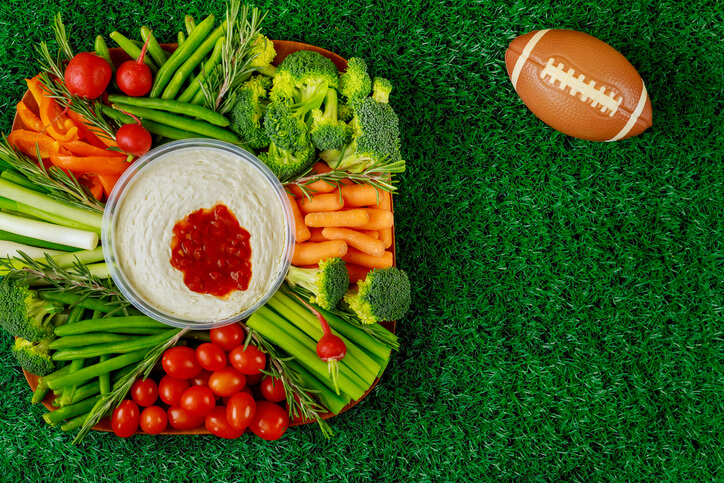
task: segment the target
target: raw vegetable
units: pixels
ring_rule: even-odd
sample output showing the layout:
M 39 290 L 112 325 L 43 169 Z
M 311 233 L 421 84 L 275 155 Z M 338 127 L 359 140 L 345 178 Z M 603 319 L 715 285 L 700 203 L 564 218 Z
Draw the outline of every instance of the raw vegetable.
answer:
M 132 41 L 115 30 L 110 36 L 119 46 L 122 49 L 133 59 L 140 59 L 149 69 L 153 73 L 157 73 L 158 68 L 152 60 L 144 55 L 142 59 L 141 55 L 143 52 L 141 48 Z M 118 68 L 120 71 L 120 66 Z
M 325 212 L 316 212 L 305 214 L 305 224 L 310 227 L 359 227 L 364 225 L 369 222 L 369 213 L 363 208 L 343 211 Z
M 135 123 L 125 124 L 119 128 L 116 134 L 116 141 L 119 148 L 125 152 L 134 156 L 141 156 L 149 151 L 152 146 L 152 137 L 148 130 L 139 121 Z
M 357 289 L 345 295 L 344 300 L 359 317 L 363 323 L 371 324 L 376 322 L 397 320 L 403 317 L 408 311 L 411 301 L 410 283 L 406 273 L 394 267 L 372 270 L 363 281 L 357 282 Z
M 94 99 L 100 96 L 105 90 L 110 82 L 112 75 L 112 71 L 108 62 L 104 59 L 92 53 L 84 52 L 76 55 L 71 59 L 65 70 L 65 84 L 71 94 L 76 95 L 90 99 Z
M 136 60 L 127 61 L 120 65 L 116 72 L 116 82 L 121 91 L 130 96 L 136 97 L 145 95 L 149 93 L 151 89 L 153 81 L 153 74 L 150 67 L 144 62 L 147 49 L 151 40 L 150 35 Z
M 346 242 L 338 239 L 333 241 L 296 243 L 292 259 L 292 265 L 298 266 L 307 265 L 314 265 L 325 259 L 339 257 L 344 257 L 348 249 Z
M 148 43 L 148 52 L 151 56 L 153 60 L 158 66 L 162 66 L 166 61 L 169 54 L 164 50 L 163 50 L 154 36 L 152 30 L 147 26 L 143 26 L 139 29 L 144 43 Z
M 229 126 L 230 122 L 226 117 L 204 107 L 174 100 L 166 99 L 138 98 L 115 94 L 111 94 L 108 98 L 111 103 L 141 107 L 180 114 L 193 118 L 204 120 L 221 127 Z
M 347 292 L 350 280 L 345 266 L 345 262 L 339 257 L 334 257 L 319 261 L 319 268 L 312 268 L 308 269 L 291 266 L 286 277 L 287 282 L 293 285 L 299 285 L 308 290 L 313 294 L 309 301 L 329 309 L 334 308 Z
M 59 303 L 38 298 L 38 292 L 25 285 L 20 284 L 12 278 L 6 277 L 0 283 L 0 325 L 14 337 L 19 337 L 31 342 L 39 342 L 53 337 L 55 327 L 65 321 L 57 315 L 64 310 L 64 305 Z
M 37 343 L 30 342 L 22 338 L 17 338 L 10 350 L 21 368 L 33 374 L 41 376 L 49 374 L 53 372 L 55 367 L 50 355 L 49 344 L 52 339 L 45 339 Z
M 139 426 L 140 418 L 140 411 L 137 404 L 131 400 L 125 400 L 112 412 L 111 425 L 113 431 L 118 437 L 127 438 L 135 434 Z
M 322 230 L 322 235 L 329 240 L 344 240 L 349 246 L 359 250 L 369 255 L 376 257 L 380 257 L 384 255 L 385 249 L 385 243 L 382 241 L 366 234 L 361 231 L 338 227 L 327 227 Z

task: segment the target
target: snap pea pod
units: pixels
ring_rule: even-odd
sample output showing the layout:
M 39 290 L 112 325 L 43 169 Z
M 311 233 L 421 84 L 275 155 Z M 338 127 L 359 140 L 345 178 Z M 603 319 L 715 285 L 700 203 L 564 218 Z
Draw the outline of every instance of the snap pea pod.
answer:
M 160 66 L 164 64 L 168 58 L 168 53 L 161 47 L 153 34 L 151 30 L 148 26 L 142 26 L 140 30 L 141 36 L 144 42 L 148 41 L 148 52 L 151 56 L 155 63 Z
M 186 36 L 183 31 L 179 31 L 177 37 L 178 48 L 179 47 L 180 47 L 184 44 L 186 40 Z
M 60 337 L 54 340 L 49 345 L 49 349 L 58 350 L 79 347 L 96 344 L 111 343 L 119 342 L 129 340 L 134 338 L 134 335 L 113 333 L 107 332 L 99 332 L 95 333 L 90 333 Z
M 193 16 L 187 14 L 185 17 L 184 22 L 186 30 L 186 33 L 190 35 L 196 26 L 195 20 L 194 20 Z
M 65 387 L 61 395 L 57 399 L 58 405 L 62 407 L 70 404 L 74 393 L 77 388 L 77 385 L 70 385 Z M 86 309 L 76 306 L 70 310 L 67 324 L 72 324 L 77 322 L 82 319 Z M 73 374 L 83 368 L 85 362 L 85 358 L 77 358 L 70 363 L 69 374 Z
M 201 134 L 192 132 L 151 121 L 147 119 L 143 121 L 143 126 L 151 133 L 173 140 L 197 138 L 206 138 L 210 137 Z M 101 105 L 101 109 L 104 115 L 122 123 L 127 124 L 137 122 L 132 117 L 117 110 L 105 105 Z
M 225 35 L 227 22 L 225 21 L 218 27 L 189 55 L 180 67 L 176 71 L 161 95 L 162 99 L 171 99 L 175 98 L 187 77 L 192 74 L 193 70 L 204 61 L 205 56 L 213 50 L 217 41 Z M 195 29 L 189 38 L 194 35 Z
M 113 357 L 106 361 L 97 363 L 86 367 L 74 373 L 58 377 L 48 382 L 48 387 L 53 390 L 61 388 L 70 385 L 83 383 L 99 376 L 104 373 L 119 369 L 140 361 L 144 359 L 150 349 L 143 349 Z
M 225 127 L 230 124 L 229 120 L 224 116 L 204 107 L 191 104 L 171 99 L 165 99 L 138 97 L 134 97 L 116 94 L 112 94 L 107 97 L 111 103 L 129 105 L 179 114 L 209 122 L 215 125 Z
M 87 358 L 112 354 L 123 354 L 142 349 L 150 349 L 170 338 L 178 333 L 182 329 L 171 329 L 159 334 L 142 337 L 138 337 L 131 340 L 105 344 L 96 344 L 78 348 L 70 348 L 54 352 L 52 356 L 53 360 L 82 360 Z
M 116 72 L 116 67 L 111 59 L 109 50 L 106 43 L 104 39 L 101 35 L 97 35 L 95 39 L 94 48 L 96 55 L 102 58 L 108 62 L 112 70 L 112 72 Z
M 141 52 L 141 48 L 132 41 L 115 30 L 109 36 L 134 60 L 140 56 Z M 158 69 L 155 63 L 151 60 L 150 56 L 144 56 L 143 62 L 150 68 L 153 73 L 157 73 Z
M 43 290 L 38 292 L 38 296 L 42 299 L 58 302 L 68 305 L 75 305 L 92 310 L 97 310 L 104 313 L 110 313 L 118 310 L 118 306 L 109 303 L 104 301 L 66 292 L 58 292 Z
M 69 325 L 63 325 L 55 328 L 55 335 L 61 337 L 71 335 L 84 334 L 90 332 L 122 332 L 126 329 L 141 328 L 163 328 L 168 329 L 168 326 L 147 316 L 127 316 L 125 317 L 115 317 L 107 318 L 89 319 Z
M 103 381 L 99 376 L 99 379 L 90 381 L 78 387 L 73 396 L 70 404 L 74 404 L 98 394 L 103 394 Z M 106 372 L 105 376 L 108 376 L 108 392 L 110 392 L 110 386 L 111 382 L 115 384 L 119 380 L 125 375 L 134 369 L 133 364 L 116 371 L 111 374 Z
M 31 399 L 31 403 L 34 404 L 40 403 L 48 392 L 49 390 L 47 382 L 52 379 L 69 373 L 70 369 L 70 365 L 65 365 L 63 367 L 48 375 L 39 377 L 38 379 L 38 383 Z
M 54 426 L 63 420 L 84 414 L 90 411 L 99 399 L 99 396 L 87 398 L 77 403 L 65 406 L 59 409 L 43 414 L 43 418 L 47 424 Z
M 184 130 L 204 135 L 208 137 L 225 141 L 236 144 L 240 143 L 239 139 L 233 132 L 204 121 L 195 120 L 164 112 L 125 104 L 117 104 L 112 107 L 125 111 L 138 117 L 144 121 L 149 120 Z
M 210 58 L 206 61 L 202 70 L 191 82 L 189 86 L 178 96 L 177 100 L 181 102 L 190 102 L 194 104 L 199 104 L 192 101 L 199 91 L 203 95 L 201 88 L 207 77 L 212 73 L 216 66 L 220 63 L 223 46 L 226 38 L 223 36 L 217 40 Z
M 193 32 L 169 57 L 166 62 L 158 71 L 154 79 L 153 85 L 149 97 L 159 97 L 177 70 L 198 47 L 204 40 L 212 29 L 214 21 L 214 17 L 211 13 L 207 18 L 197 25 Z

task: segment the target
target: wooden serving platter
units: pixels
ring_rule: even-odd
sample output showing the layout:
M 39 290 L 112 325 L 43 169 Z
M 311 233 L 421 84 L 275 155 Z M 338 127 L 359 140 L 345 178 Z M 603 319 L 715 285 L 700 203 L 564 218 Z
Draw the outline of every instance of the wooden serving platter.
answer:
M 318 52 L 333 61 L 340 72 L 347 69 L 347 60 L 330 51 L 308 44 L 293 41 L 273 40 L 274 46 L 277 54 L 273 65 L 277 65 L 291 53 L 301 50 L 309 50 Z M 170 427 L 158 434 L 175 435 L 211 434 L 204 426 L 189 430 L 178 430 Z M 121 48 L 110 49 L 111 58 L 116 65 L 131 59 Z M 31 93 L 27 90 L 21 100 L 33 111 L 37 112 L 38 107 Z M 352 408 L 368 395 L 379 381 L 379 377 L 359 400 L 352 401 L 340 411 L 340 414 Z M 36 389 L 39 378 L 35 375 L 23 370 L 24 375 L 32 391 Z M 112 431 L 110 424 L 110 418 L 103 418 L 93 429 L 100 431 Z M 51 391 L 41 402 L 50 411 L 58 409 L 52 405 L 55 397 Z M 12 124 L 12 130 L 22 129 L 26 128 L 17 113 Z M 384 327 L 394 333 L 396 325 L 394 321 L 382 323 Z M 394 226 L 393 228 L 391 249 L 394 261 L 396 259 Z M 313 423 L 315 421 L 290 421 L 290 427 Z M 161 45 L 165 50 L 172 52 L 178 46 L 174 43 Z M 327 413 L 322 416 L 325 420 L 335 416 L 333 413 Z M 139 434 L 146 434 L 139 430 Z

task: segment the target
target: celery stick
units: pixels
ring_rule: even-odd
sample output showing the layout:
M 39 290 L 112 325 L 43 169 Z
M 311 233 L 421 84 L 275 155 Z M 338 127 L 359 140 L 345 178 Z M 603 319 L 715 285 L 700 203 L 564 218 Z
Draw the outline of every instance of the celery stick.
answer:
M 0 240 L 14 242 L 37 247 L 70 252 L 80 251 L 79 248 L 66 245 L 58 244 L 39 239 L 24 236 L 2 230 L 0 230 Z
M 7 180 L 16 184 L 35 191 L 46 194 L 50 192 L 49 190 L 41 186 L 37 185 L 31 181 L 25 176 L 15 171 L 11 170 L 7 170 L 2 172 L 1 177 Z
M 291 360 L 286 362 L 290 369 L 291 369 L 299 375 L 302 384 L 305 388 L 315 390 L 320 392 L 312 393 L 312 396 L 328 409 L 332 413 L 337 414 L 351 401 L 350 397 L 345 394 L 338 395 L 321 382 L 295 361 Z

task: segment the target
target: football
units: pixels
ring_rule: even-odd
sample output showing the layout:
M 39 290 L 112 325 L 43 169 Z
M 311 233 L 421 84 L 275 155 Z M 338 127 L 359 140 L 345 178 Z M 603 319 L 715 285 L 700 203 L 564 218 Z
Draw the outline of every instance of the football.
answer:
M 624 56 L 608 44 L 586 33 L 562 29 L 532 31 L 513 40 L 506 51 L 505 58 L 507 71 L 516 92 L 528 108 L 541 120 L 556 130 L 577 138 L 593 141 L 615 141 L 638 135 L 652 125 L 652 106 L 644 83 L 638 72 Z

